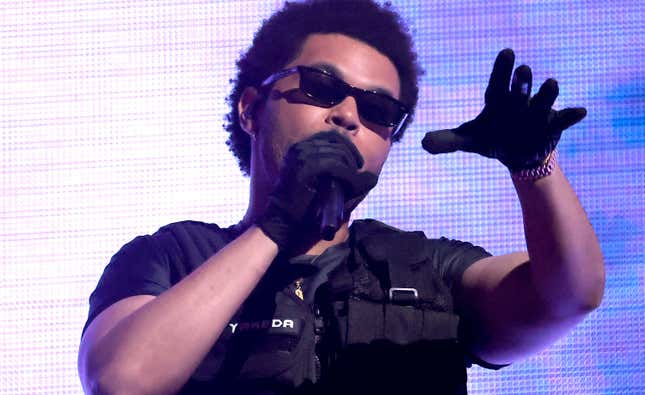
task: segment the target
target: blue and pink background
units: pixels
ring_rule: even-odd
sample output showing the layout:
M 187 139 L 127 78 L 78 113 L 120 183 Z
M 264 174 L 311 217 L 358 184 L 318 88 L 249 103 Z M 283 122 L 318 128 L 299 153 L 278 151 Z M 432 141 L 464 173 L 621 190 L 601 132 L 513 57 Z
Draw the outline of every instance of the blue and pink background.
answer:
M 249 181 L 241 175 L 224 142 L 227 136 L 222 127 L 235 60 L 250 42 L 259 22 L 280 6 L 281 1 L 106 1 L 80 0 L 22 1 L 0 1 L 0 105 L 2 205 L 0 227 L 0 394 L 81 394 L 75 360 L 89 295 L 112 254 L 138 234 L 151 233 L 168 222 L 191 219 L 227 225 L 238 222 L 246 208 Z M 419 144 L 426 131 L 452 127 L 479 114 L 492 62 L 500 48 L 514 48 L 518 62 L 532 65 L 536 87 L 549 76 L 560 81 L 560 95 L 555 107 L 585 106 L 589 113 L 586 119 L 563 134 L 558 159 L 582 202 L 599 237 L 607 266 L 607 288 L 602 306 L 564 338 L 545 351 L 497 372 L 471 368 L 469 386 L 471 394 L 645 394 L 645 89 L 644 66 L 645 4 L 641 1 L 392 1 L 409 23 L 426 74 L 422 80 L 417 116 L 401 143 L 395 146 L 377 187 L 354 216 L 373 217 L 402 228 L 471 241 L 498 255 L 524 248 L 520 209 L 506 170 L 499 163 L 471 154 L 427 155 Z

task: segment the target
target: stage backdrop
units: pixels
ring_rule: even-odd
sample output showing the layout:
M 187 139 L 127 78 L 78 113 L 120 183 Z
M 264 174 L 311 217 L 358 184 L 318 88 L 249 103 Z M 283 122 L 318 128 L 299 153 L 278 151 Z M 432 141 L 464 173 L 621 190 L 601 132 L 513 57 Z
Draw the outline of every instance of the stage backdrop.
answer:
M 227 136 L 222 127 L 235 60 L 248 45 L 258 24 L 281 4 L 277 1 L 0 1 L 0 102 L 2 205 L 0 237 L 0 394 L 80 394 L 76 368 L 76 356 L 89 296 L 111 255 L 136 235 L 150 233 L 169 222 L 190 219 L 229 224 L 237 222 L 245 210 L 249 187 L 224 143 Z M 518 62 L 532 65 L 536 88 L 545 78 L 554 77 L 561 83 L 557 107 L 586 106 L 589 116 L 562 136 L 559 160 L 584 205 L 600 239 L 607 266 L 607 286 L 602 306 L 565 338 L 542 353 L 497 372 L 471 368 L 469 386 L 472 394 L 645 394 L 645 220 L 643 198 L 645 179 L 645 86 L 643 62 L 645 5 L 642 1 L 394 1 L 394 5 L 409 22 L 426 75 L 422 79 L 417 117 L 402 142 L 394 147 L 379 184 L 355 216 L 374 217 L 406 229 L 422 229 L 429 235 L 469 240 L 498 255 L 524 248 L 520 210 L 508 174 L 499 163 L 470 154 L 428 155 L 419 146 L 425 131 L 456 126 L 478 114 L 493 60 L 501 48 L 515 49 Z

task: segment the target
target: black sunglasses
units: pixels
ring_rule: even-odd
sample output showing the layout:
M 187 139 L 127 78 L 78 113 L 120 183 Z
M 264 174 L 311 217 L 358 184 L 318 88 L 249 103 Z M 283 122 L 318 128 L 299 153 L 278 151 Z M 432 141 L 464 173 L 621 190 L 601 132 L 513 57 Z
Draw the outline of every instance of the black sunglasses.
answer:
M 359 115 L 366 120 L 382 126 L 393 127 L 391 138 L 395 137 L 402 129 L 409 114 L 409 110 L 404 104 L 388 95 L 382 93 L 360 89 L 352 86 L 326 71 L 306 66 L 297 66 L 274 73 L 264 80 L 261 85 L 262 89 L 289 75 L 298 72 L 300 76 L 299 90 L 321 107 L 331 107 L 343 101 L 348 95 L 355 98 Z

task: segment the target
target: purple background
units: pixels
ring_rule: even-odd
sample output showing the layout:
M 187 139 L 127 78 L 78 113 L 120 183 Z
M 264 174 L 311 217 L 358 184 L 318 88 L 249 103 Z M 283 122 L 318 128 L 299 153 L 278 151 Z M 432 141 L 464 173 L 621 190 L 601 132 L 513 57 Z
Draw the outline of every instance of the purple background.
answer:
M 246 208 L 248 180 L 242 177 L 224 143 L 226 136 L 221 127 L 235 59 L 247 47 L 258 24 L 282 2 L 275 1 L 201 2 L 75 1 L 0 2 L 0 101 L 2 212 L 0 219 L 0 394 L 80 394 L 75 355 L 87 312 L 87 299 L 110 256 L 135 235 L 152 232 L 172 220 L 195 219 L 227 225 L 238 221 Z M 569 335 L 542 353 L 497 372 L 471 368 L 469 386 L 472 394 L 645 394 L 645 296 L 643 191 L 645 183 L 645 83 L 642 66 L 645 5 L 638 1 L 486 1 L 448 2 L 393 1 L 410 25 L 424 68 L 417 118 L 401 143 L 393 149 L 378 186 L 354 217 L 374 217 L 400 227 L 471 241 L 499 254 L 524 248 L 520 210 L 506 171 L 496 161 L 461 153 L 431 157 L 422 151 L 419 143 L 425 131 L 455 126 L 479 113 L 488 76 L 497 51 L 507 46 L 516 50 L 517 62 L 532 65 L 536 85 L 550 76 L 560 81 L 560 96 L 555 106 L 585 106 L 590 113 L 584 121 L 564 133 L 558 159 L 578 194 L 599 236 L 607 265 L 607 287 L 603 304 Z

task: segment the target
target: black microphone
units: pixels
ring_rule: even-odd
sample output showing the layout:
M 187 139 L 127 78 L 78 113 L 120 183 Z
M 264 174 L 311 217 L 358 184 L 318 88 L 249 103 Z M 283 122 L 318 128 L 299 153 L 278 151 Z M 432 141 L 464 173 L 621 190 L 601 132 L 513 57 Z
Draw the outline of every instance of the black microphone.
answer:
M 340 182 L 326 175 L 319 180 L 318 189 L 319 193 L 318 198 L 318 214 L 320 225 L 320 234 L 323 239 L 329 241 L 333 239 L 337 230 L 338 230 L 344 219 L 344 191 Z
M 446 129 L 427 133 L 426 134 L 422 141 L 423 148 L 430 153 L 434 154 L 447 153 L 456 151 L 462 149 L 466 142 L 466 139 L 452 130 L 454 129 Z

